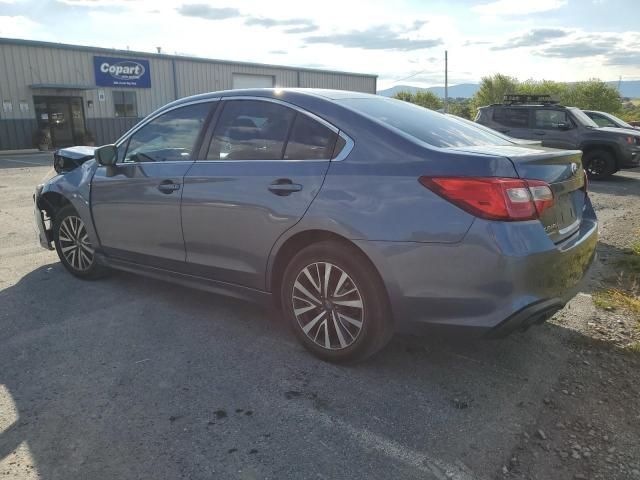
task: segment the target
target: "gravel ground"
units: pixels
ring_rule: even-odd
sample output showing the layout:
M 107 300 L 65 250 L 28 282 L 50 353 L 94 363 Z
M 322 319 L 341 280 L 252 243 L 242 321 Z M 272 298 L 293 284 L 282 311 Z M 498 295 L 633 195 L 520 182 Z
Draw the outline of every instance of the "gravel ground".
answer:
M 566 308 L 555 316 L 551 323 L 572 332 L 564 341 L 570 351 L 556 384 L 545 395 L 541 402 L 542 411 L 536 421 L 523 430 L 521 440 L 503 468 L 503 477 L 522 479 L 582 479 L 625 480 L 640 479 L 640 354 L 624 351 L 625 347 L 640 340 L 640 325 L 637 317 L 623 310 L 608 311 L 595 308 L 590 293 L 619 285 L 620 264 L 632 242 L 640 237 L 640 215 L 636 206 L 640 196 L 640 175 L 636 172 L 617 173 L 611 180 L 591 184 L 591 195 L 600 223 L 599 261 L 595 265 L 585 288 Z
M 248 304 L 127 274 L 117 274 L 98 282 L 82 282 L 65 273 L 54 253 L 40 249 L 34 236 L 31 195 L 35 184 L 50 173 L 49 156 L 0 157 L 0 397 L 0 478 L 83 479 L 91 478 L 150 479 L 281 479 L 285 478 L 370 479 L 633 478 L 639 464 L 638 362 L 615 346 L 627 343 L 636 330 L 631 318 L 619 312 L 596 312 L 589 294 L 611 281 L 616 255 L 622 255 L 640 221 L 635 205 L 640 193 L 640 173 L 626 172 L 592 187 L 602 224 L 601 258 L 583 292 L 547 324 L 499 341 L 485 341 L 433 332 L 423 336 L 397 336 L 384 351 L 369 362 L 348 368 L 322 363 L 306 353 L 274 314 Z

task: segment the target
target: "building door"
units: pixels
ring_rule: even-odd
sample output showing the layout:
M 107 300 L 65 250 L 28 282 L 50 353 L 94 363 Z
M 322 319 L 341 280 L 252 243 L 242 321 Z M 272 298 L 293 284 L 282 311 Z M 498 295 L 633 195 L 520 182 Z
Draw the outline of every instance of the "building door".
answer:
M 45 96 L 35 96 L 34 99 L 35 110 L 39 128 L 47 130 L 50 134 L 53 147 L 63 147 L 82 144 L 85 131 L 85 120 L 82 99 L 81 97 Z
M 233 73 L 232 78 L 232 89 L 261 88 L 273 88 L 275 85 L 275 77 L 271 75 L 265 75 L 245 74 Z

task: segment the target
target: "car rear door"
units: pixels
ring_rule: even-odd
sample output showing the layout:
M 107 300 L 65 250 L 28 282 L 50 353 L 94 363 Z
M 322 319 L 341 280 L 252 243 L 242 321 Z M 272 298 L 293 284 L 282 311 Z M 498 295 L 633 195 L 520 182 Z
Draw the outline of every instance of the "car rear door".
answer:
M 264 288 L 266 263 L 273 245 L 281 235 L 299 221 L 321 188 L 338 136 L 337 130 L 320 119 L 287 104 L 269 99 L 238 97 L 224 100 L 218 109 L 207 134 L 208 151 L 204 160 L 195 162 L 185 177 L 182 204 L 182 219 L 188 266 L 193 273 L 218 280 L 259 289 Z
M 535 139 L 531 129 L 530 109 L 521 107 L 501 107 L 493 108 L 492 117 L 492 123 L 491 127 L 511 137 L 523 139 Z
M 166 260 L 185 263 L 185 252 L 181 224 L 180 206 L 184 176 L 196 158 L 193 153 L 208 115 L 214 102 L 206 101 L 178 107 L 163 113 L 134 131 L 118 148 L 118 161 L 114 166 L 98 167 L 92 180 L 91 195 L 92 214 L 102 249 L 110 256 L 152 265 L 167 266 Z
M 575 124 L 571 119 L 566 110 L 541 107 L 534 110 L 533 126 L 534 126 L 533 132 L 536 138 L 542 141 L 543 146 L 561 149 L 576 149 L 578 146 L 578 130 Z

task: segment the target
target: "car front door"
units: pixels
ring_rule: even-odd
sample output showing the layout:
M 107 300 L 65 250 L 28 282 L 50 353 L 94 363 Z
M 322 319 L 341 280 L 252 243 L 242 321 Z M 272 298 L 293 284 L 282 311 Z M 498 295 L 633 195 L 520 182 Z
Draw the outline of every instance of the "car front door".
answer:
M 555 109 L 551 108 L 537 108 L 534 112 L 534 133 L 537 139 L 541 140 L 543 146 L 562 149 L 574 149 L 578 148 L 578 130 L 575 124 L 569 116 L 566 110 Z
M 131 261 L 139 261 L 146 264 L 165 266 L 167 260 L 185 263 L 184 241 L 181 226 L 180 205 L 184 176 L 194 161 L 194 149 L 213 103 L 208 101 L 175 108 L 156 117 L 137 130 L 118 146 L 118 161 L 114 166 L 98 168 L 92 180 L 91 201 L 92 212 L 101 247 L 107 255 Z
M 292 106 L 265 99 L 247 99 L 238 98 L 222 101 L 207 135 L 209 146 L 205 161 L 196 161 L 185 177 L 182 204 L 182 219 L 188 266 L 191 272 L 221 281 L 261 289 L 265 287 L 265 270 L 270 251 L 278 238 L 299 221 L 320 189 L 329 165 L 338 136 L 337 130 L 319 119 Z

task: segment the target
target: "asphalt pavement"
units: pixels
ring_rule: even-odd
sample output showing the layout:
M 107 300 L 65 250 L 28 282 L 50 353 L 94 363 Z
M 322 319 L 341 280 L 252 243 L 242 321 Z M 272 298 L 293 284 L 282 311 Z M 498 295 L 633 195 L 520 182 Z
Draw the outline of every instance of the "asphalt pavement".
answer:
M 250 304 L 120 272 L 100 281 L 81 281 L 66 273 L 54 253 L 39 248 L 33 223 L 32 193 L 36 184 L 52 174 L 50 153 L 25 156 L 0 157 L 0 438 L 0 478 L 33 479 L 273 479 L 487 479 L 496 477 L 522 432 L 539 415 L 544 395 L 555 384 L 566 360 L 565 333 L 560 326 L 544 325 L 502 340 L 489 341 L 433 332 L 417 336 L 396 336 L 385 350 L 365 363 L 347 367 L 323 363 L 304 351 L 276 314 Z

